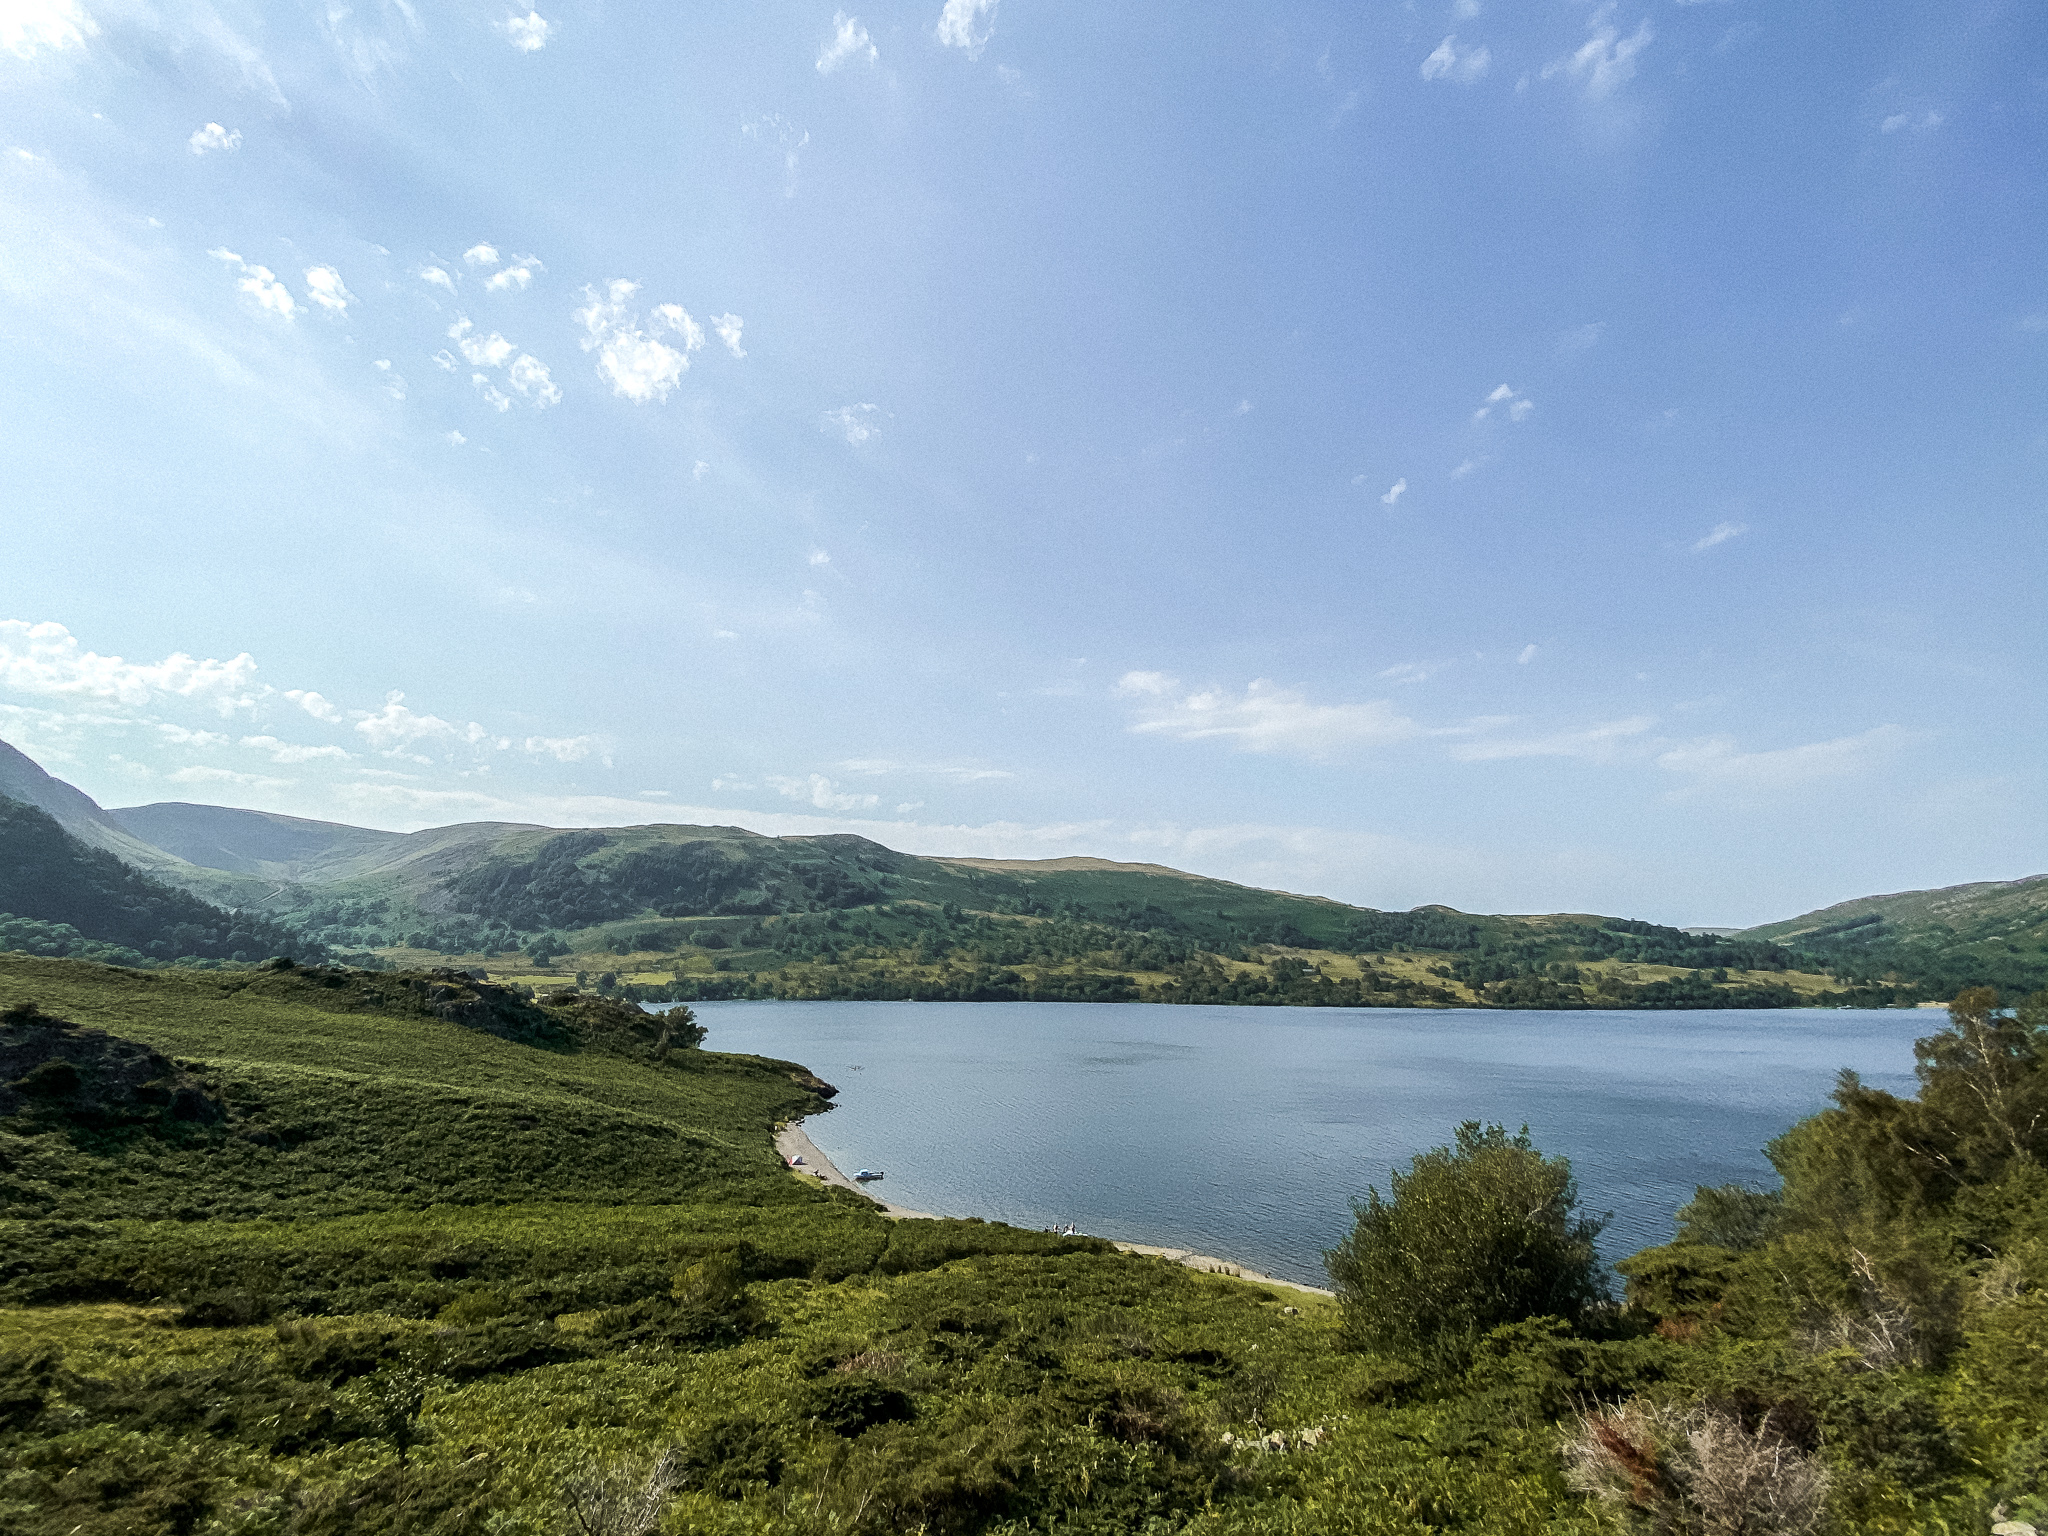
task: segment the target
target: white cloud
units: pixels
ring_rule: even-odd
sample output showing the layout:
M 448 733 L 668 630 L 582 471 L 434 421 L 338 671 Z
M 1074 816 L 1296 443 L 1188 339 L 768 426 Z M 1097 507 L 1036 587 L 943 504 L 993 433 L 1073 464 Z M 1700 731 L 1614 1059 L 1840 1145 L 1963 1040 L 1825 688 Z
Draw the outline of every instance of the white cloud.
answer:
M 529 284 L 534 273 L 546 270 L 543 264 L 534 255 L 517 256 L 508 264 L 488 278 L 485 285 L 488 291 L 504 291 L 508 289 L 516 289 L 523 292 Z
M 1920 113 L 1899 113 L 1888 116 L 1880 123 L 1880 131 L 1885 134 L 1892 134 L 1902 130 L 1921 132 L 1931 131 L 1943 125 L 1946 119 L 1940 112 L 1930 110 Z
M 342 747 L 331 745 L 311 746 L 286 742 L 269 735 L 244 736 L 238 744 L 245 748 L 269 752 L 273 762 L 283 765 L 294 765 L 310 761 L 327 760 L 349 761 L 353 756 Z
M 855 17 L 849 17 L 843 12 L 836 12 L 833 20 L 834 34 L 816 59 L 816 69 L 821 74 L 830 74 L 848 62 L 865 62 L 871 65 L 878 59 L 878 51 L 864 25 Z
M 694 462 L 692 470 L 692 480 L 701 481 L 711 469 L 710 462 L 699 459 Z
M 227 744 L 229 738 L 222 734 L 190 729 L 175 724 L 163 723 L 157 725 L 156 730 L 165 740 L 173 744 L 204 749 Z
M 1690 547 L 1696 553 L 1710 549 L 1741 535 L 1747 531 L 1747 525 L 1725 521 L 1718 524 Z
M 55 53 L 71 47 L 82 47 L 87 38 L 98 34 L 98 27 L 77 0 L 0 0 L 0 48 L 23 60 L 31 60 L 44 49 Z
M 742 317 L 731 313 L 724 313 L 713 317 L 710 323 L 714 332 L 735 359 L 744 359 L 746 354 L 741 345 L 742 332 L 744 323 Z
M 1488 395 L 1485 402 L 1474 413 L 1474 421 L 1486 419 L 1497 406 L 1503 407 L 1511 420 L 1518 422 L 1526 418 L 1535 407 L 1533 402 L 1506 384 L 1502 384 Z
M 322 721 L 333 723 L 339 722 L 343 717 L 342 711 L 315 690 L 285 690 L 283 696 L 295 703 L 307 714 Z
M 203 155 L 211 151 L 232 151 L 240 148 L 243 138 L 240 130 L 228 130 L 218 123 L 209 122 L 193 132 L 187 141 L 192 154 Z M 9 0 L 0 0 L 0 5 L 6 4 Z
M 1382 701 L 1353 704 L 1316 704 L 1299 690 L 1282 688 L 1267 680 L 1255 680 L 1238 696 L 1219 689 L 1188 692 L 1174 679 L 1158 672 L 1131 672 L 1120 679 L 1115 692 L 1138 703 L 1138 717 L 1130 729 L 1138 733 L 1166 735 L 1184 741 L 1223 739 L 1246 751 L 1324 758 L 1345 750 L 1386 745 L 1424 735 L 1424 729 Z
M 848 445 L 857 446 L 869 440 L 879 430 L 874 419 L 878 409 L 873 403 L 861 403 L 842 407 L 824 414 L 823 429 L 843 436 Z
M 465 730 L 435 715 L 417 713 L 404 706 L 402 693 L 394 692 L 388 696 L 383 708 L 375 712 L 357 711 L 354 729 L 369 740 L 374 748 L 392 755 L 406 747 L 425 741 L 468 742 L 473 743 L 488 740 L 488 733 L 472 722 Z
M 189 766 L 175 771 L 167 776 L 171 782 L 193 784 L 230 784 L 244 788 L 279 789 L 289 787 L 291 781 L 208 766 Z
M 1012 772 L 965 761 L 921 763 L 879 758 L 846 759 L 837 765 L 843 771 L 871 777 L 891 777 L 910 776 L 934 778 L 956 785 L 1015 778 Z
M 395 371 L 389 359 L 378 359 L 373 362 L 373 366 L 385 376 L 385 389 L 396 399 L 402 401 L 407 397 L 407 385 L 405 379 Z
M 1525 665 L 1532 661 L 1538 653 L 1538 645 L 1531 643 L 1526 645 L 1517 657 L 1517 664 Z
M 970 58 L 978 58 L 992 36 L 998 0 L 946 0 L 936 28 L 937 39 L 942 45 L 964 49 Z
M 828 552 L 820 548 L 814 548 L 808 555 L 807 562 L 812 568 L 830 565 L 831 557 Z
M 551 757 L 559 762 L 568 763 L 584 761 L 594 754 L 602 752 L 603 744 L 601 738 L 589 735 L 570 737 L 550 737 L 528 736 L 523 743 L 523 750 L 529 754 Z M 604 760 L 609 765 L 609 757 Z
M 323 265 L 307 269 L 305 274 L 308 296 L 312 302 L 330 313 L 344 314 L 353 297 L 335 268 Z
M 431 360 L 444 370 L 452 372 L 458 368 L 458 361 L 452 352 L 444 348 L 434 353 Z
M 514 344 L 496 332 L 480 337 L 473 334 L 474 324 L 466 317 L 459 317 L 446 334 L 455 341 L 462 355 L 471 365 L 479 367 L 498 367 L 503 365 L 516 350 Z
M 452 295 L 456 292 L 454 280 L 446 270 L 436 264 L 421 268 L 418 274 L 420 279 L 430 285 L 442 287 Z
M 465 435 L 458 430 L 452 430 L 445 434 L 445 439 L 451 447 L 459 447 L 465 445 L 468 440 Z
M 510 397 L 492 382 L 487 375 L 480 373 L 472 373 L 472 382 L 487 403 L 501 413 L 508 412 L 512 403 Z
M 1610 761 L 1625 745 L 1641 737 L 1656 724 L 1655 716 L 1635 716 L 1598 725 L 1585 730 L 1560 732 L 1531 737 L 1492 738 L 1461 743 L 1451 749 L 1450 755 L 1459 761 L 1476 762 L 1511 760 L 1538 757 L 1556 757 L 1595 761 Z
M 1655 34 L 1648 19 L 1642 20 L 1633 34 L 1624 39 L 1611 20 L 1616 6 L 1612 2 L 1597 9 L 1590 22 L 1591 36 L 1575 53 L 1546 65 L 1541 72 L 1545 80 L 1561 74 L 1580 83 L 1586 100 L 1604 99 L 1635 75 L 1637 56 L 1652 43 Z
M 1656 759 L 1659 767 L 1693 780 L 1686 792 L 1717 789 L 1741 793 L 1771 793 L 1862 773 L 1899 749 L 1910 739 L 1908 731 L 1890 723 L 1855 735 L 1784 748 L 1752 752 L 1741 752 L 1731 736 L 1708 737 L 1668 750 Z
M 559 403 L 563 393 L 552 381 L 548 368 L 530 355 L 522 353 L 507 370 L 507 382 L 520 395 L 533 401 L 538 409 Z
M 1420 66 L 1420 76 L 1426 80 L 1449 80 L 1463 84 L 1474 84 L 1488 72 L 1491 60 L 1489 49 L 1482 45 L 1461 48 L 1454 35 L 1445 37 Z
M 625 279 L 615 279 L 607 285 L 604 296 L 586 287 L 587 305 L 575 313 L 585 330 L 582 348 L 598 353 L 598 370 L 619 396 L 641 403 L 665 400 L 689 366 L 689 354 L 704 347 L 703 329 L 677 304 L 656 305 L 644 331 L 638 316 L 626 307 L 640 285 Z M 678 343 L 673 346 L 659 338 L 665 333 Z
M 529 53 L 538 51 L 544 47 L 552 29 L 550 23 L 535 11 L 530 10 L 524 17 L 513 16 L 500 23 L 500 29 L 517 50 Z
M 1473 459 L 1466 459 L 1450 471 L 1449 479 L 1460 480 L 1470 475 L 1480 466 L 1480 461 Z
M 1408 490 L 1408 484 L 1404 477 L 1397 480 L 1380 499 L 1383 504 L 1391 507 L 1397 504 L 1400 498 Z
M 226 661 L 194 658 L 180 651 L 156 663 L 135 663 L 86 651 L 62 624 L 0 619 L 0 687 L 36 695 L 93 697 L 137 707 L 164 696 L 207 701 L 223 713 L 250 706 L 265 689 L 255 681 L 256 663 L 246 652 Z
M 500 253 L 496 247 L 486 242 L 480 242 L 463 253 L 463 261 L 470 266 L 496 266 L 500 260 Z
M 765 781 L 773 789 L 788 798 L 807 802 L 817 809 L 842 812 L 875 808 L 881 799 L 877 794 L 841 793 L 831 778 L 813 773 L 804 777 L 768 776 Z
M 294 317 L 298 307 L 290 293 L 268 268 L 244 262 L 239 255 L 224 247 L 218 247 L 207 251 L 209 256 L 238 268 L 241 274 L 238 290 L 253 297 L 260 308 L 271 311 L 287 319 Z

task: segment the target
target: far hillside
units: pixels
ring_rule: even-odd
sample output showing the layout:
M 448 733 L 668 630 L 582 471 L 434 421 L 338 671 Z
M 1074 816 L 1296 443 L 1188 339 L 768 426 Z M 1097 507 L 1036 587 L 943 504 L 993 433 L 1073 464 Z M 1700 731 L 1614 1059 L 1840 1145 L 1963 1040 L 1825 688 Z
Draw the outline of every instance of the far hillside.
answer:
M 1862 898 L 1745 931 L 1742 937 L 1784 943 L 1823 958 L 1835 974 L 1866 980 L 1908 976 L 1933 994 L 1946 998 L 1971 985 L 1990 985 L 2013 994 L 2048 988 L 2048 875 Z

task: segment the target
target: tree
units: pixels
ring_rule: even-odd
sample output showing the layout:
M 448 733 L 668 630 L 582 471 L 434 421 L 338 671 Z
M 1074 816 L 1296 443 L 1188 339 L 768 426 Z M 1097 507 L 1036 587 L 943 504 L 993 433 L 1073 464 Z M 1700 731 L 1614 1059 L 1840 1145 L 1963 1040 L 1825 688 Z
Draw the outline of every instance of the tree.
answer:
M 1390 1199 L 1371 1187 L 1356 1212 L 1355 1230 L 1325 1257 L 1352 1339 L 1362 1347 L 1410 1356 L 1447 1369 L 1460 1365 L 1480 1338 L 1495 1327 L 1533 1317 L 1555 1316 L 1574 1323 L 1610 1297 L 1594 1243 L 1606 1220 L 1580 1216 L 1575 1182 L 1565 1157 L 1543 1157 L 1524 1130 L 1511 1138 L 1501 1125 L 1460 1124 L 1453 1145 L 1417 1155 L 1406 1173 L 1392 1174 Z

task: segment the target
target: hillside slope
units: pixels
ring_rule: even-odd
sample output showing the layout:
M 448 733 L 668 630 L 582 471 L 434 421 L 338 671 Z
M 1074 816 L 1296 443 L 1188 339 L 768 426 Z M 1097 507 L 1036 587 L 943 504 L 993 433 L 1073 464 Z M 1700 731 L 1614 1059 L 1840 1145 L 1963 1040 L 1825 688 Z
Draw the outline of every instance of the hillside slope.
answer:
M 1910 977 L 1944 998 L 1972 985 L 1992 985 L 2013 996 L 2048 988 L 2048 874 L 2010 881 L 1989 882 L 1860 898 L 1796 917 L 1746 930 L 1742 937 L 1785 943 L 1824 958 L 1838 973 L 1859 978 Z

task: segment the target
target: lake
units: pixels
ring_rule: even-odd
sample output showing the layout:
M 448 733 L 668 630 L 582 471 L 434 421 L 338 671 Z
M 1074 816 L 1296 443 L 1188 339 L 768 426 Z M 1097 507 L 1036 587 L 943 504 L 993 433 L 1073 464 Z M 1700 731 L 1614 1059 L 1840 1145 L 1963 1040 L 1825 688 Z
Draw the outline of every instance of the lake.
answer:
M 1874 1086 L 1913 1092 L 1911 1042 L 1947 1023 L 1937 1010 L 1759 1010 L 1628 1012 L 1329 1009 L 1033 1003 L 724 1002 L 694 1005 L 712 1048 L 800 1061 L 842 1090 L 832 1111 L 805 1124 L 813 1140 L 841 1169 L 883 1168 L 892 1202 L 943 1215 L 976 1215 L 1037 1229 L 1073 1221 L 1086 1234 L 1194 1249 L 1307 1283 L 1325 1283 L 1320 1255 L 1348 1230 L 1350 1202 L 1418 1151 L 1446 1143 L 1461 1119 L 1527 1124 L 1540 1150 L 1570 1157 L 1586 1209 L 1615 1212 L 1601 1247 L 1610 1260 L 1672 1236 L 1672 1212 L 1702 1183 L 1773 1180 L 1762 1144 L 1825 1103 L 1839 1068 L 1852 1067 Z

